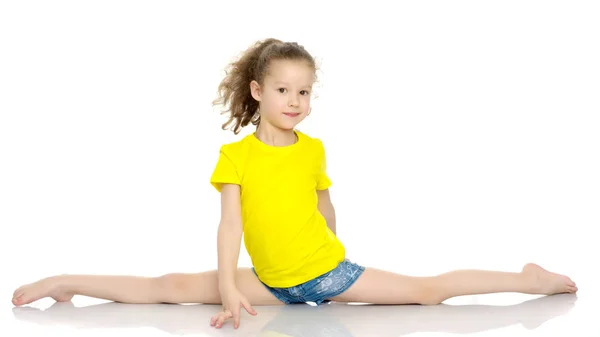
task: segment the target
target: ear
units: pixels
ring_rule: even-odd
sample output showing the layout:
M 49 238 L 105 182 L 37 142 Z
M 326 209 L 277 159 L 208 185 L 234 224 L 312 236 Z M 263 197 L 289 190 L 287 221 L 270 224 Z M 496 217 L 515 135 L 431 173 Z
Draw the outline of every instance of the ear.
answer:
M 261 102 L 261 90 L 260 86 L 257 81 L 253 80 L 250 84 L 250 89 L 252 97 L 257 101 Z

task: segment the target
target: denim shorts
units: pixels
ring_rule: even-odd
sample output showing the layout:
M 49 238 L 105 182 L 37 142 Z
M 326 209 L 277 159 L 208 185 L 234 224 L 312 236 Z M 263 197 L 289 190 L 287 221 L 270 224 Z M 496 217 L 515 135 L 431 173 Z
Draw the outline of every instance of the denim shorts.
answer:
M 261 281 L 274 296 L 286 304 L 313 302 L 318 306 L 325 302 L 330 302 L 329 298 L 339 295 L 349 288 L 359 277 L 364 272 L 365 267 L 352 262 L 347 258 L 334 269 L 326 273 L 304 283 L 295 286 L 284 288 L 270 287 Z M 257 275 L 254 266 L 251 270 Z

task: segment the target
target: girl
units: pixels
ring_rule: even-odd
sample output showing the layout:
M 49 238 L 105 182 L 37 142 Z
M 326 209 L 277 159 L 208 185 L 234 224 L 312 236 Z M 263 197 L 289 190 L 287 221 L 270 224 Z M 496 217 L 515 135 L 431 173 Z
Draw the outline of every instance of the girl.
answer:
M 239 141 L 222 145 L 210 182 L 221 195 L 221 219 L 218 231 L 218 269 L 195 274 L 173 273 L 155 277 L 76 275 L 56 275 L 18 288 L 14 293 L 12 301 L 17 307 L 50 296 L 57 301 L 69 301 L 76 294 L 127 303 L 191 303 L 222 304 L 222 311 L 211 318 L 210 325 L 220 328 L 227 319 L 233 318 L 235 328 L 239 327 L 241 306 L 252 315 L 257 314 L 252 306 L 313 302 L 317 305 L 331 301 L 382 304 L 412 304 L 433 305 L 455 296 L 504 292 L 536 294 L 576 293 L 577 287 L 569 277 L 549 272 L 535 264 L 526 264 L 520 272 L 460 270 L 429 277 L 413 277 L 362 266 L 346 259 L 344 245 L 336 237 L 335 211 L 327 188 L 332 184 L 327 174 L 325 150 L 321 141 L 295 129 L 298 124 L 309 115 L 312 86 L 316 81 L 316 67 L 314 58 L 299 44 L 267 38 L 251 46 L 230 68 L 219 87 L 219 98 L 212 103 L 229 104 L 229 120 L 222 125 L 223 130 L 234 121 L 234 134 L 251 122 L 257 130 Z M 253 268 L 237 268 L 242 232 L 245 246 L 252 261 Z

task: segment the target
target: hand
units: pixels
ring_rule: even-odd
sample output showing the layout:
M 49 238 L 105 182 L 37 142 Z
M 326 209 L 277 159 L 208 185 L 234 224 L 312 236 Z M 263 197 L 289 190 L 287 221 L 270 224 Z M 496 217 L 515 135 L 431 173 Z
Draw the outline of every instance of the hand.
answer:
M 220 328 L 225 321 L 230 318 L 234 318 L 234 328 L 236 329 L 239 327 L 241 306 L 243 306 L 249 314 L 256 316 L 257 312 L 252 307 L 246 297 L 235 287 L 232 287 L 221 292 L 221 297 L 223 305 L 223 310 L 211 318 L 210 325 Z

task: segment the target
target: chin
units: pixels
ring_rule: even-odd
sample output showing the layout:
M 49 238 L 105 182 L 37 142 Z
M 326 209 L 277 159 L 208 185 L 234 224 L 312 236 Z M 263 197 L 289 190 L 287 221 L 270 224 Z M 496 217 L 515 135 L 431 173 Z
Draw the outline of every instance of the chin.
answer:
M 282 130 L 287 131 L 295 130 L 293 129 L 299 124 L 297 123 L 291 124 L 287 123 L 283 123 L 277 126 Z

